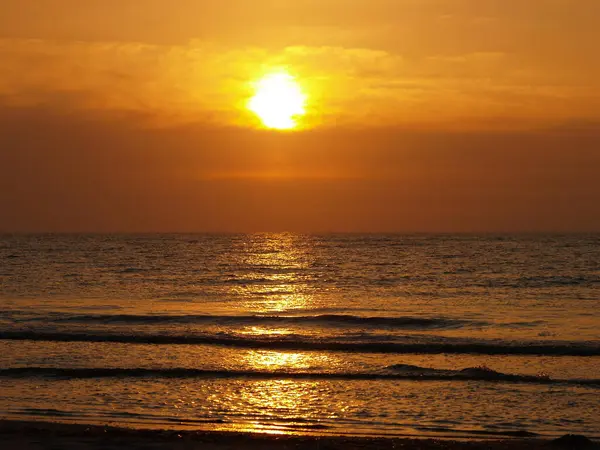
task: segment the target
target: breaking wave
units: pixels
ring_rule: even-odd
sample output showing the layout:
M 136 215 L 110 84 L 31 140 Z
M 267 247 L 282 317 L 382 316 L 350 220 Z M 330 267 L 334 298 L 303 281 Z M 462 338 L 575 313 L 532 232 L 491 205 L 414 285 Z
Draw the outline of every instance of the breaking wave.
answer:
M 468 368 L 460 370 L 449 370 L 402 365 L 389 367 L 379 372 L 305 372 L 234 370 L 208 370 L 189 368 L 63 368 L 29 367 L 0 369 L 0 378 L 11 378 L 44 377 L 66 379 L 105 378 L 138 378 L 143 377 L 166 378 L 199 378 L 234 379 L 238 378 L 253 379 L 290 379 L 331 380 L 403 380 L 426 381 L 476 381 L 539 384 L 558 384 L 581 385 L 600 389 L 600 379 L 552 379 L 546 376 L 537 376 L 501 373 L 485 367 Z
M 148 344 L 197 345 L 214 345 L 241 348 L 287 350 L 316 350 L 364 353 L 427 354 L 525 355 L 572 356 L 600 356 L 600 345 L 595 343 L 547 342 L 542 343 L 533 341 L 529 342 L 494 341 L 459 341 L 455 340 L 414 342 L 393 342 L 381 340 L 383 338 L 377 335 L 365 336 L 360 340 L 345 341 L 334 338 L 324 339 L 316 337 L 293 335 L 250 336 L 223 333 L 179 335 L 163 334 L 147 334 L 51 332 L 23 330 L 21 331 L 0 331 L 0 339 L 9 340 L 49 341 L 66 342 L 102 342 Z
M 72 315 L 61 315 L 55 318 L 43 317 L 43 321 L 77 323 L 112 324 L 197 324 L 220 325 L 325 325 L 341 327 L 353 326 L 364 327 L 380 327 L 400 329 L 441 329 L 458 328 L 468 326 L 484 326 L 488 323 L 445 318 L 405 317 L 388 317 L 382 316 L 368 317 L 339 314 L 332 314 L 297 316 L 240 315 L 146 315 L 124 314 L 103 314 L 81 315 L 74 314 Z

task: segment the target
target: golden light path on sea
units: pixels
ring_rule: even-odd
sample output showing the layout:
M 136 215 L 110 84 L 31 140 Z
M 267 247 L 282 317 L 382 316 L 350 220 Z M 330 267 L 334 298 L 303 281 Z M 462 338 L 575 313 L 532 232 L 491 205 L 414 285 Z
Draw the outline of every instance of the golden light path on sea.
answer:
M 264 238 L 259 239 L 256 248 L 252 243 L 248 243 L 247 256 L 243 263 L 255 267 L 257 272 L 262 270 L 260 277 L 266 282 L 259 287 L 263 299 L 259 302 L 249 301 L 244 307 L 256 314 L 267 315 L 287 315 L 294 310 L 310 309 L 313 298 L 307 292 L 297 273 L 308 267 L 307 256 L 294 235 L 278 235 L 267 238 L 270 242 L 266 252 Z M 243 407 L 262 411 L 266 414 L 276 414 L 289 426 L 279 428 L 273 425 L 267 425 L 259 419 L 238 425 L 235 431 L 246 432 L 257 432 L 271 434 L 290 434 L 289 423 L 300 417 L 303 421 L 311 419 L 310 411 L 305 408 L 319 391 L 320 381 L 279 380 L 258 380 L 243 385 L 237 395 L 244 403 Z M 250 350 L 241 355 L 245 366 L 257 371 L 304 371 L 332 365 L 329 360 L 331 356 L 320 353 L 293 351 L 261 350 Z M 294 333 L 293 329 L 282 326 L 275 327 L 267 325 L 247 327 L 240 333 L 259 337 L 278 339 Z M 234 288 L 237 294 L 251 299 L 256 286 L 250 284 Z M 281 125 L 287 124 L 282 120 Z

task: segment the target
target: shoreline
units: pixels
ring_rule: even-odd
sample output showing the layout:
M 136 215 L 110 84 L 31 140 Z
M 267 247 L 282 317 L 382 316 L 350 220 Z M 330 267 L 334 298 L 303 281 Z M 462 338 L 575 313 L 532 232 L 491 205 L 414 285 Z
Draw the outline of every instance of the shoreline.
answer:
M 462 450 L 549 449 L 593 448 L 600 449 L 600 444 L 587 442 L 580 440 L 550 440 L 537 437 L 527 438 L 513 438 L 499 437 L 495 439 L 475 437 L 474 439 L 462 440 L 441 439 L 428 437 L 377 437 L 282 435 L 239 432 L 139 429 L 128 428 L 124 426 L 108 426 L 0 419 L 0 441 L 4 450 L 85 449 L 95 450 L 146 449 L 184 449 L 223 450 L 227 449 L 248 448 L 268 450 L 299 450 L 308 449 L 347 450 L 369 449 L 440 450 Z

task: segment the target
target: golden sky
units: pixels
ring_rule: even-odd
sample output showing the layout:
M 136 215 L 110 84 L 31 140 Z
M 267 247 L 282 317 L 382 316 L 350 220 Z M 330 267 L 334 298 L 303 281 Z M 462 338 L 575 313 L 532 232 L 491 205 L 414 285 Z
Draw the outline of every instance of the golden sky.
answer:
M 600 140 L 600 6 L 595 0 L 233 0 L 3 0 L 0 18 L 0 211 L 0 231 L 471 231 L 600 230 Z M 258 78 L 283 68 L 293 74 L 308 98 L 300 129 L 283 133 L 264 129 L 246 106 Z

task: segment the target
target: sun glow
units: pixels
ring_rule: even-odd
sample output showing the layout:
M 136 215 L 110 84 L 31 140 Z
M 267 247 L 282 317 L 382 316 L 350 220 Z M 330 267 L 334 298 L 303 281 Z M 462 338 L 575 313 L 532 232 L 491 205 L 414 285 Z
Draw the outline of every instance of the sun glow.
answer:
M 260 119 L 265 127 L 274 129 L 285 130 L 293 129 L 297 127 L 297 118 L 305 114 L 306 95 L 302 91 L 300 86 L 293 76 L 285 72 L 280 72 L 267 75 L 258 81 L 255 85 L 255 94 L 248 104 L 248 109 L 256 114 Z

